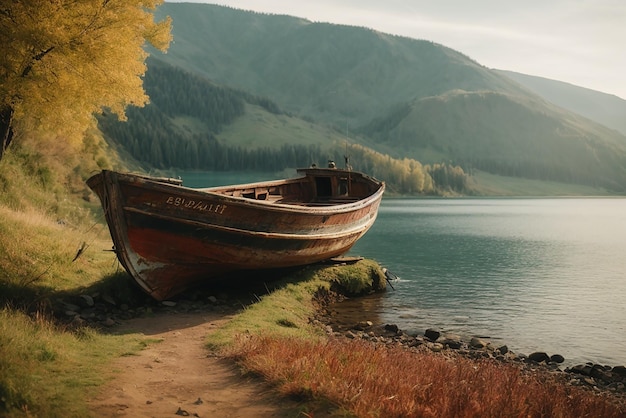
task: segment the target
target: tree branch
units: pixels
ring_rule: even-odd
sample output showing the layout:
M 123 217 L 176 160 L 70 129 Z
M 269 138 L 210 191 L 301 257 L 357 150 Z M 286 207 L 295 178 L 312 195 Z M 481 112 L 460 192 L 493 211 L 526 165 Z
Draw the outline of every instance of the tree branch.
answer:
M 21 77 L 25 77 L 29 74 L 32 69 L 33 66 L 36 61 L 41 61 L 45 55 L 46 55 L 52 51 L 55 47 L 56 46 L 52 46 L 47 49 L 40 52 L 34 56 L 30 64 L 25 67 L 21 75 Z

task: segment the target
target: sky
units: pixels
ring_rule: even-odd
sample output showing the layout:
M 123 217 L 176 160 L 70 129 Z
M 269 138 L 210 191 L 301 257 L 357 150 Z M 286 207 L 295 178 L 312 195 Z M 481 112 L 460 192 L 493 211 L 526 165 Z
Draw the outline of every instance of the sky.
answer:
M 218 4 L 245 10 L 302 17 L 315 22 L 326 22 L 371 28 L 382 32 L 432 41 L 459 51 L 486 67 L 517 72 L 565 82 L 614 95 L 626 100 L 626 0 L 307 0 L 185 0 L 189 2 Z

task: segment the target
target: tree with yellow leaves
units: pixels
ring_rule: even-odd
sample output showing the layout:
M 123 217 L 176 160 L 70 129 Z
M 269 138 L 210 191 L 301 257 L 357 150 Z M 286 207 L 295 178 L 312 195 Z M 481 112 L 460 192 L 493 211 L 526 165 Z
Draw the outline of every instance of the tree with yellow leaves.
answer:
M 149 44 L 163 51 L 169 47 L 171 22 L 169 18 L 155 23 L 153 11 L 163 0 L 0 0 L 0 159 L 13 139 L 25 131 L 43 129 L 70 137 L 80 135 L 91 125 L 93 114 L 105 108 L 125 120 L 125 109 L 128 105 L 143 106 L 149 100 L 143 89 L 141 76 L 146 72 L 145 60 L 148 55 L 144 48 Z

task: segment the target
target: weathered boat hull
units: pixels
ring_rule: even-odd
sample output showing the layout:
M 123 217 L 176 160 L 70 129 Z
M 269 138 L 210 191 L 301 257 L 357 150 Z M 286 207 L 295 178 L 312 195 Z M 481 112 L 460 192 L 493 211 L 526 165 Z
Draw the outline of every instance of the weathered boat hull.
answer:
M 308 178 L 303 181 L 279 181 L 209 189 L 190 189 L 167 179 L 157 179 L 105 170 L 86 181 L 100 198 L 118 258 L 123 266 L 145 291 L 158 300 L 166 299 L 197 283 L 205 282 L 232 271 L 290 267 L 314 263 L 343 254 L 369 229 L 375 220 L 385 184 L 360 174 L 326 169 L 306 170 Z M 346 188 L 362 195 L 355 197 Z

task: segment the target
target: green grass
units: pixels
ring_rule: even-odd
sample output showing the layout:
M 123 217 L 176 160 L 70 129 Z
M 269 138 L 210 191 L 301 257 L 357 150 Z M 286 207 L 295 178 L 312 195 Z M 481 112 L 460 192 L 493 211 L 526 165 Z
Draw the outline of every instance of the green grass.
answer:
M 386 284 L 381 268 L 378 264 L 370 260 L 362 260 L 355 264 L 343 266 L 309 266 L 299 272 L 289 275 L 284 284 L 265 296 L 259 298 L 259 302 L 248 306 L 243 311 L 209 337 L 206 344 L 213 349 L 220 349 L 231 346 L 236 335 L 272 335 L 316 340 L 324 336 L 323 331 L 309 322 L 315 312 L 315 296 L 337 286 L 346 294 L 355 294 L 384 289 Z
M 590 196 L 610 196 L 615 194 L 600 188 L 555 182 L 534 180 L 520 178 L 500 176 L 478 171 L 471 178 L 477 194 L 485 196 L 508 196 L 541 197 Z
M 219 133 L 218 138 L 224 143 L 233 146 L 239 146 L 248 149 L 267 148 L 278 148 L 283 144 L 305 146 L 318 144 L 324 147 L 330 147 L 334 142 L 345 140 L 344 136 L 330 128 L 326 128 L 319 124 L 311 123 L 299 118 L 295 118 L 284 114 L 278 115 L 270 113 L 258 106 L 246 105 L 246 113 L 234 123 L 227 126 Z
M 106 375 L 103 371 L 113 358 L 129 353 L 134 353 L 142 348 L 141 337 L 137 335 L 114 336 L 101 334 L 89 328 L 71 331 L 56 325 L 48 318 L 36 314 L 29 316 L 20 311 L 5 307 L 0 310 L 0 415 L 7 416 L 77 417 L 89 415 L 85 400 L 94 393 L 95 389 L 106 381 Z
M 86 400 L 95 388 L 106 380 L 104 371 L 113 359 L 126 353 L 133 353 L 142 348 L 142 337 L 137 335 L 115 336 L 101 334 L 87 327 L 72 329 L 62 325 L 50 316 L 50 307 L 66 295 L 79 293 L 87 289 L 107 289 L 117 291 L 126 285 L 120 285 L 114 253 L 102 250 L 111 248 L 111 240 L 106 225 L 94 217 L 94 213 L 101 213 L 97 201 L 84 185 L 84 179 L 102 165 L 109 166 L 109 159 L 115 160 L 115 153 L 96 137 L 90 137 L 80 146 L 42 139 L 35 144 L 29 137 L 11 147 L 0 162 L 0 416 L 16 416 L 76 417 L 88 415 Z M 78 258 L 74 259 L 81 246 L 84 250 Z
M 90 415 L 87 401 L 110 376 L 110 363 L 118 357 L 132 355 L 154 341 L 139 334 L 107 335 L 87 326 L 71 327 L 50 316 L 50 308 L 60 300 L 70 300 L 78 295 L 95 293 L 115 295 L 115 301 L 133 306 L 144 303 L 146 298 L 120 269 L 115 256 L 110 250 L 111 240 L 97 200 L 84 186 L 84 179 L 102 164 L 108 164 L 103 158 L 104 145 L 94 140 L 90 154 L 75 155 L 61 150 L 40 148 L 25 145 L 11 149 L 0 163 L 0 308 L 0 416 L 17 417 L 27 416 L 76 417 Z M 361 262 L 365 269 L 360 282 L 350 279 L 360 269 L 354 266 L 338 267 L 312 267 L 303 269 L 268 296 L 259 297 L 259 302 L 247 308 L 223 329 L 219 330 L 213 342 L 216 347 L 231 344 L 233 334 L 246 330 L 252 333 L 270 332 L 304 338 L 322 338 L 321 331 L 308 323 L 313 307 L 312 295 L 320 288 L 330 288 L 333 277 L 353 291 L 370 286 L 373 281 L 380 283 L 380 273 L 372 262 Z M 352 271 L 340 279 L 342 269 Z M 75 259 L 80 247 L 85 250 Z

